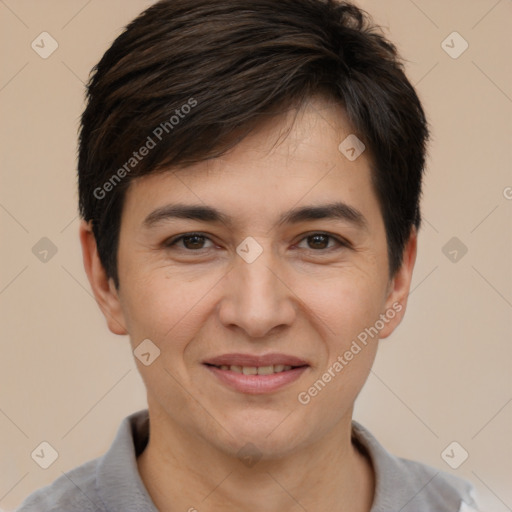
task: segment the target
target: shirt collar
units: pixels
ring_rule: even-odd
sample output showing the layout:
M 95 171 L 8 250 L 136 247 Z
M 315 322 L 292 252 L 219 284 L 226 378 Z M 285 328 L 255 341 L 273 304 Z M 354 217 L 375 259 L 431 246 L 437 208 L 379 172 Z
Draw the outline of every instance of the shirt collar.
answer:
M 144 450 L 149 438 L 149 421 L 148 410 L 144 409 L 133 414 L 123 419 L 113 443 L 107 453 L 101 458 L 97 469 L 96 482 L 98 493 L 106 508 L 110 512 L 133 512 L 137 511 L 158 512 L 158 510 L 152 501 L 138 471 L 137 456 Z
M 149 437 L 149 411 L 145 409 L 129 415 L 122 422 L 113 443 L 108 451 L 100 460 L 97 468 L 96 483 L 98 493 L 108 512 L 126 512 L 137 511 L 158 512 L 138 472 L 137 459 L 147 445 Z M 409 469 L 404 466 L 404 461 L 388 453 L 369 431 L 357 422 L 352 420 L 352 440 L 361 452 L 367 455 L 373 466 L 375 477 L 375 492 L 371 512 L 376 512 L 402 509 L 405 505 L 414 500 L 417 495 L 437 477 L 440 472 L 424 472 L 420 478 L 409 476 Z
M 469 503 L 473 502 L 464 483 L 437 469 L 417 462 L 397 457 L 389 453 L 368 430 L 356 421 L 352 421 L 352 441 L 368 456 L 372 463 L 375 476 L 375 488 L 373 504 L 370 512 L 386 512 L 392 510 L 399 510 L 405 512 L 412 510 L 432 510 L 437 506 L 437 512 L 458 510 L 461 505 L 461 495 L 465 495 Z M 442 494 L 442 503 L 433 504 L 428 496 Z M 443 481 L 449 479 L 449 483 Z

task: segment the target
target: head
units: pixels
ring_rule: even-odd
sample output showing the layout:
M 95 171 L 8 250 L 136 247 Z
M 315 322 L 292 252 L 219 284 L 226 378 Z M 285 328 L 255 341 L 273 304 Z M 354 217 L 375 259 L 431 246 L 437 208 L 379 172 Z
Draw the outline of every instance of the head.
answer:
M 428 130 L 420 101 L 406 77 L 395 47 L 381 34 L 364 12 L 349 3 L 324 0 L 217 0 L 163 0 L 146 10 L 117 38 L 95 68 L 88 85 L 87 106 L 81 124 L 79 156 L 79 192 L 85 267 L 96 296 L 112 332 L 130 335 L 133 348 L 149 338 L 161 354 L 149 367 L 138 363 L 154 410 L 169 423 L 225 450 L 236 450 L 249 439 L 275 454 L 290 450 L 289 433 L 294 430 L 295 447 L 325 433 L 349 413 L 373 363 L 378 339 L 388 337 L 403 317 L 416 251 L 416 233 L 420 225 L 420 199 Z M 263 355 L 273 352 L 293 355 L 305 363 L 300 378 L 277 392 L 266 394 L 234 392 L 215 380 L 210 363 L 227 352 Z M 297 400 L 298 392 L 306 390 L 330 368 L 331 381 L 306 404 Z M 269 431 L 292 406 L 300 408 L 292 420 L 270 437 Z M 355 354 L 338 373 L 330 367 L 348 350 Z M 356 159 L 342 143 L 364 150 Z M 178 213 L 175 205 L 196 207 Z M 377 330 L 362 343 L 360 334 Z M 295 215 L 284 215 L 302 207 L 310 208 Z M 243 258 L 246 251 L 257 258 Z

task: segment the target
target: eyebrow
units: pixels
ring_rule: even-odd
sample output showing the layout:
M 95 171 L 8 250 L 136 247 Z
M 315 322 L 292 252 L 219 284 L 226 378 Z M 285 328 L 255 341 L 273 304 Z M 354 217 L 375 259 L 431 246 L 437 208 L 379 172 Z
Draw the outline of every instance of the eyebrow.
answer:
M 296 224 L 302 222 L 324 219 L 330 219 L 346 221 L 364 230 L 368 230 L 368 222 L 362 213 L 353 207 L 342 202 L 336 202 L 328 204 L 302 207 L 292 209 L 282 214 L 278 220 L 277 225 L 286 224 Z M 213 207 L 201 205 L 172 204 L 161 207 L 155 210 L 146 217 L 142 224 L 148 229 L 159 223 L 173 219 L 184 219 L 212 223 L 222 223 L 229 227 L 233 227 L 233 219 L 228 215 Z

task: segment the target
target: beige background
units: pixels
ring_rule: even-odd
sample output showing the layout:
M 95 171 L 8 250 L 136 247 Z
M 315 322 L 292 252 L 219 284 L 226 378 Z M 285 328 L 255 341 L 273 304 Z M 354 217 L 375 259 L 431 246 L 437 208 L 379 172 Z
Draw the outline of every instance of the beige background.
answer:
M 354 414 L 388 449 L 398 455 L 419 460 L 472 480 L 480 491 L 487 511 L 512 511 L 512 445 L 510 441 L 512 422 L 512 194 L 511 153 L 512 89 L 510 60 L 512 21 L 511 0 L 365 0 L 360 2 L 386 29 L 407 60 L 408 73 L 423 101 L 434 129 L 423 201 L 424 221 L 408 314 L 393 338 L 383 341 L 376 364 Z M 9 510 L 18 505 L 26 495 L 76 466 L 103 453 L 108 448 L 123 417 L 145 406 L 145 392 L 130 352 L 128 340 L 110 334 L 92 296 L 83 270 L 77 234 L 76 153 L 77 122 L 83 108 L 83 86 L 90 70 L 127 22 L 152 2 L 139 0 L 76 1 L 0 0 L 0 37 L 4 58 L 0 76 L 1 144 L 0 220 L 2 243 L 0 274 L 1 342 L 0 371 L 0 507 Z M 37 466 L 29 455 L 44 440 L 59 452 L 58 460 L 46 471 Z M 454 439 L 468 451 L 469 457 L 456 471 L 449 468 L 440 454 Z M 470 46 L 457 60 L 450 57 L 440 44 L 452 31 L 458 31 Z M 42 59 L 31 47 L 31 42 L 45 30 L 60 44 L 48 59 Z M 50 238 L 58 252 L 44 264 L 31 251 L 40 238 Z M 469 251 L 454 264 L 441 250 L 455 236 Z

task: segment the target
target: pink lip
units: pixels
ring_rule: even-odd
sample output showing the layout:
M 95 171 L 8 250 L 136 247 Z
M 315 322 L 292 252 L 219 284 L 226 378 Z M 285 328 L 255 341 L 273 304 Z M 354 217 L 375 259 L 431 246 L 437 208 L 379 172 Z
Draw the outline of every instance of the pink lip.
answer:
M 308 366 L 307 362 L 294 356 L 277 353 L 272 353 L 259 356 L 247 354 L 235 353 L 231 353 L 211 358 L 204 361 L 205 364 L 219 366 L 225 365 L 228 366 L 236 366 L 257 367 L 274 365 L 297 366 Z
M 291 383 L 298 379 L 309 367 L 307 362 L 297 357 L 284 354 L 275 353 L 258 356 L 247 354 L 231 353 L 233 354 L 226 354 L 209 359 L 204 362 L 205 367 L 215 375 L 220 381 L 238 392 L 250 394 L 262 394 L 274 392 Z M 218 366 L 239 366 L 252 367 L 273 366 L 275 365 L 293 366 L 292 369 L 285 371 L 268 375 L 247 375 L 229 370 L 221 370 Z
M 308 369 L 308 366 L 295 367 L 290 370 L 268 375 L 247 375 L 229 370 L 222 370 L 214 366 L 205 365 L 207 369 L 213 373 L 222 382 L 237 391 L 242 393 L 253 394 L 262 394 L 274 392 L 296 380 Z

